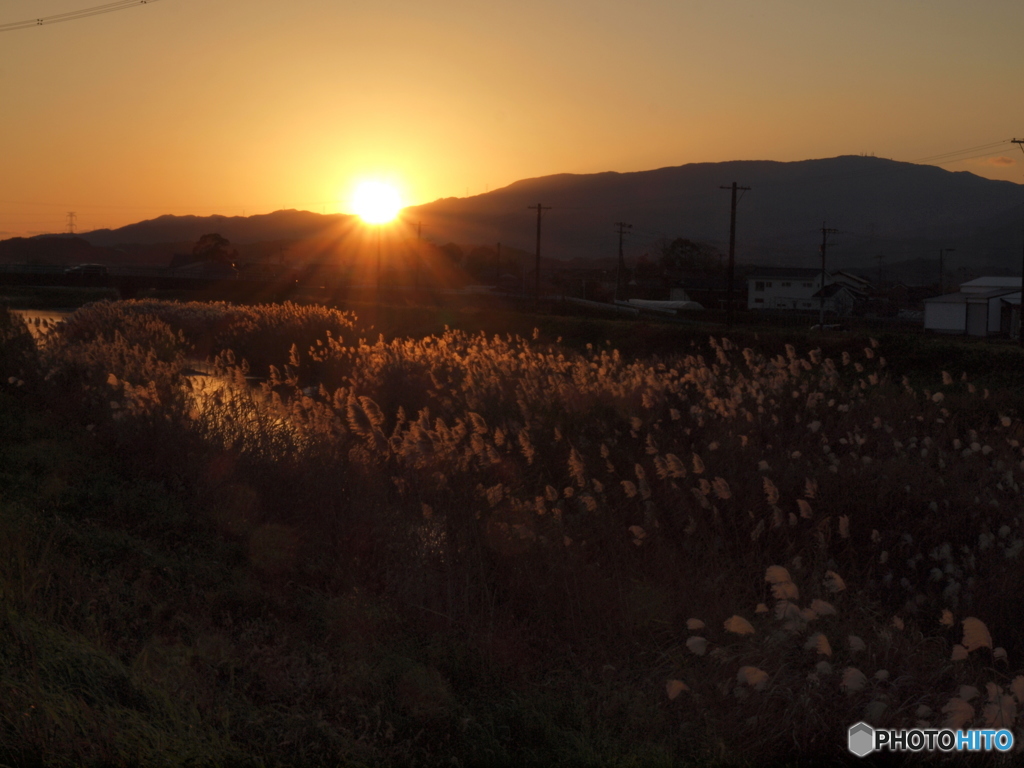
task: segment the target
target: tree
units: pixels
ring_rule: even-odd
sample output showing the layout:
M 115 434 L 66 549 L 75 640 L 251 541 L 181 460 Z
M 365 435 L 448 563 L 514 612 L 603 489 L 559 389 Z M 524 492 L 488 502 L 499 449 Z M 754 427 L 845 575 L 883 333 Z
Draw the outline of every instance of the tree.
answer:
M 692 241 L 686 238 L 678 238 L 663 244 L 661 249 L 660 262 L 663 268 L 669 273 L 692 272 L 711 274 L 720 274 L 723 269 L 723 257 L 721 252 L 711 244 Z
M 228 240 L 217 233 L 212 233 L 201 236 L 192 249 L 193 258 L 197 261 L 214 261 L 234 266 L 238 258 L 237 250 L 232 246 Z

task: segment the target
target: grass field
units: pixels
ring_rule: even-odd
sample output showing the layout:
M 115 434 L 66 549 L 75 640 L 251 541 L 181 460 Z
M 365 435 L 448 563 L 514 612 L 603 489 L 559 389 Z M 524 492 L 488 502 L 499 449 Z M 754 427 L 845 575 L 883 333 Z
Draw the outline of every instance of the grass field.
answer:
M 1020 349 L 929 338 L 742 329 L 709 338 L 705 328 L 441 309 L 361 308 L 358 314 L 295 304 L 257 306 L 139 301 L 88 305 L 35 342 L 18 319 L 0 312 L 0 659 L 0 764 L 678 765 L 841 761 L 850 723 L 1003 726 L 1021 734 L 1024 579 L 1019 485 L 1024 474 Z M 203 359 L 212 377 L 189 373 Z

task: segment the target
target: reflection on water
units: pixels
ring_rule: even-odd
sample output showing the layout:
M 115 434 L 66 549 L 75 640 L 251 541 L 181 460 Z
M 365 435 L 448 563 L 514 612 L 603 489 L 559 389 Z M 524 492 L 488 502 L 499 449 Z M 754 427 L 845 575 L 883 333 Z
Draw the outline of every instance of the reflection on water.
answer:
M 267 439 L 282 439 L 295 450 L 308 444 L 308 437 L 300 425 L 288 418 L 287 409 L 276 406 L 261 390 L 262 379 L 258 377 L 226 375 L 212 363 L 194 358 L 186 358 L 182 372 L 190 412 L 195 419 L 204 419 L 219 426 L 226 443 L 240 442 L 257 444 Z M 23 319 L 36 342 L 44 341 L 48 333 L 75 311 L 18 309 L 10 310 Z
M 288 409 L 265 392 L 259 379 L 215 372 L 211 364 L 189 359 L 184 374 L 184 379 L 190 416 L 194 420 L 205 424 L 225 446 L 237 449 L 245 447 L 261 451 L 269 445 L 287 446 L 286 450 L 293 452 L 309 446 L 309 436 L 302 426 L 288 417 Z
M 29 330 L 35 340 L 39 341 L 43 338 L 50 328 L 63 321 L 73 311 L 47 310 L 34 310 L 12 309 L 11 313 L 24 319 Z

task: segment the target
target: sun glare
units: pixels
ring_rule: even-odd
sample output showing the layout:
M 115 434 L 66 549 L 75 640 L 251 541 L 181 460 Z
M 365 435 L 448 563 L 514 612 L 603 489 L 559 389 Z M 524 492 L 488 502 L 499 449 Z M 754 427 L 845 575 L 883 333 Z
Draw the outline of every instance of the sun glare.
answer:
M 402 207 L 400 196 L 395 188 L 385 183 L 374 181 L 367 181 L 358 185 L 354 192 L 352 200 L 352 206 L 355 213 L 366 222 L 372 224 L 381 224 L 393 220 Z

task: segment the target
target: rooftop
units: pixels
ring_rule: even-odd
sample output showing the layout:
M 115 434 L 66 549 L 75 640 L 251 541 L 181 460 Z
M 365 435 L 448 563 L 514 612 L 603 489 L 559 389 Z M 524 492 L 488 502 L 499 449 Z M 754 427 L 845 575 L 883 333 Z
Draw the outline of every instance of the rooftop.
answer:
M 961 292 L 974 293 L 991 289 L 1002 288 L 1011 288 L 1015 289 L 1021 287 L 1022 281 L 1021 277 L 991 276 L 984 276 L 964 283 L 960 285 Z

